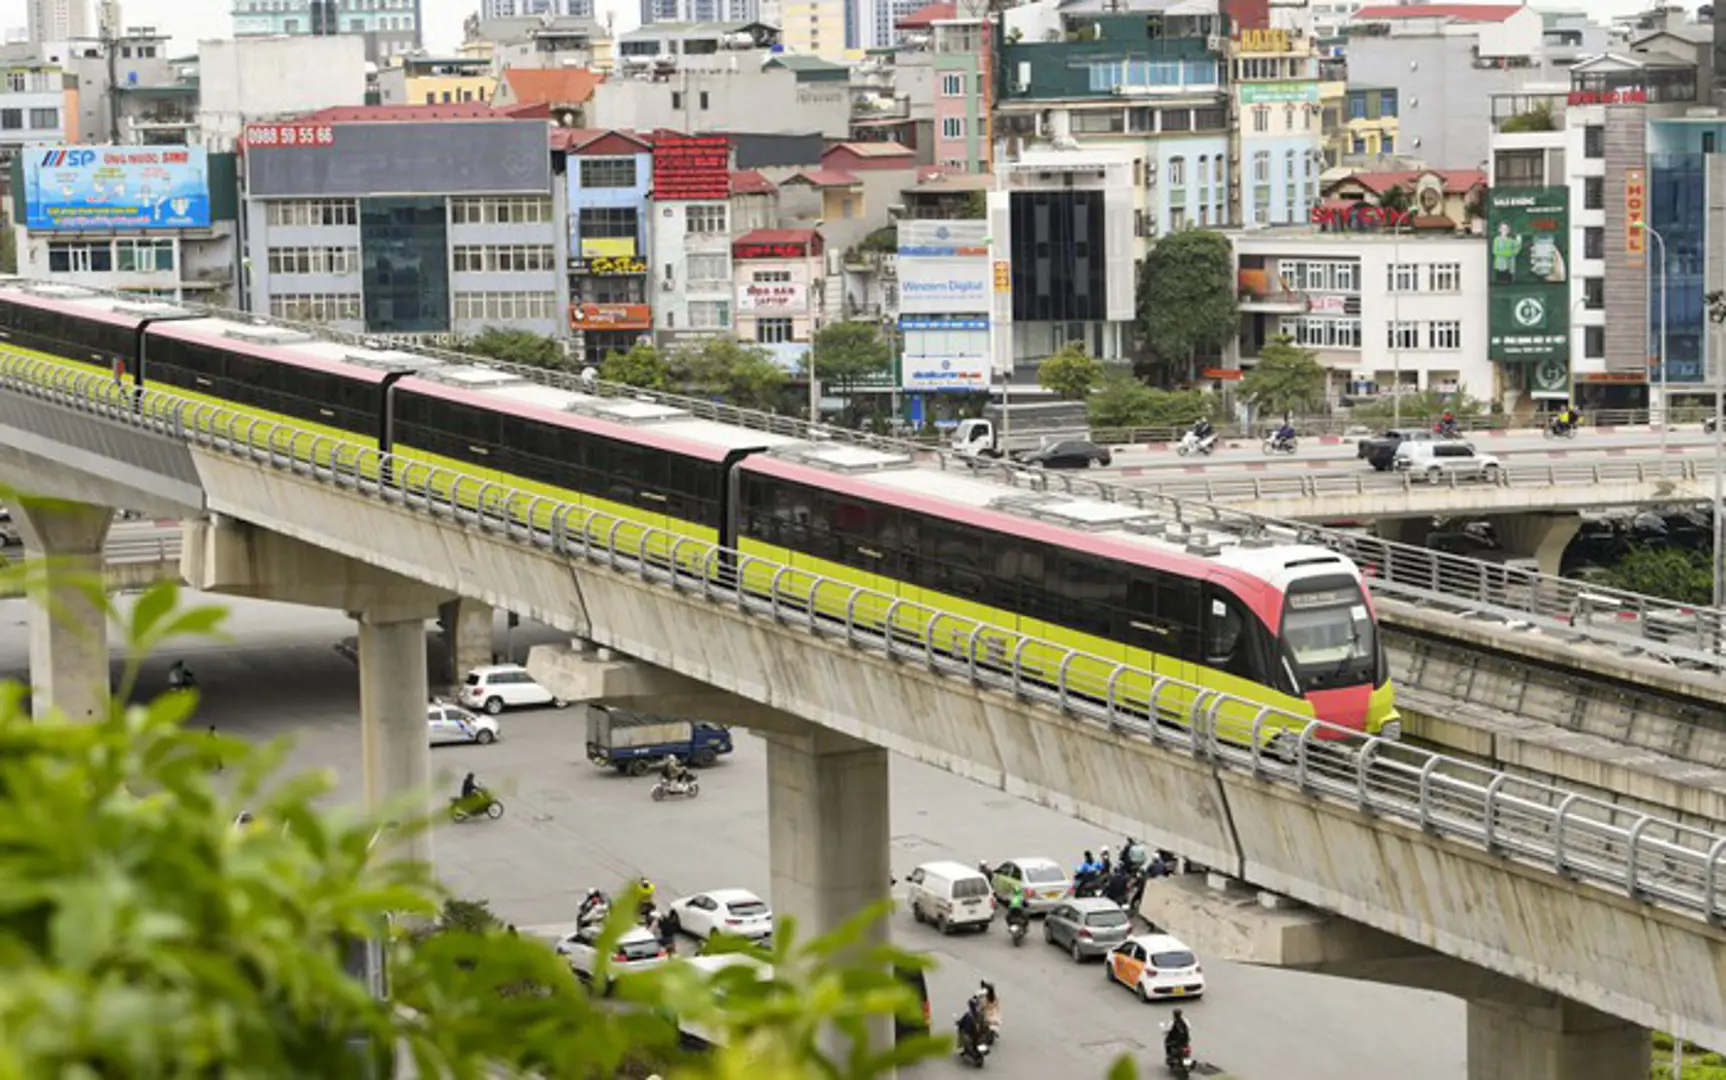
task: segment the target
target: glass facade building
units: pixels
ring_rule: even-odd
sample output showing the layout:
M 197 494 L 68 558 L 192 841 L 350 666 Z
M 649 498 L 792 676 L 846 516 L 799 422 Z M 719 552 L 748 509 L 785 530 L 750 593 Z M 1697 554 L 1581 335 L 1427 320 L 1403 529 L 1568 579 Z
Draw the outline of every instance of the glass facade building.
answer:
M 1704 381 L 1706 229 L 1706 175 L 1702 153 L 1657 153 L 1649 155 L 1650 173 L 1649 225 L 1664 239 L 1666 251 L 1666 368 L 1663 381 L 1670 384 L 1696 384 Z M 1661 325 L 1660 243 L 1652 241 L 1647 247 L 1652 274 L 1649 293 L 1649 357 L 1659 356 Z M 1662 382 L 1658 372 L 1654 382 Z
M 450 272 L 446 201 L 440 197 L 377 197 L 360 199 L 360 231 L 365 325 L 368 332 L 384 334 L 441 333 L 450 331 Z

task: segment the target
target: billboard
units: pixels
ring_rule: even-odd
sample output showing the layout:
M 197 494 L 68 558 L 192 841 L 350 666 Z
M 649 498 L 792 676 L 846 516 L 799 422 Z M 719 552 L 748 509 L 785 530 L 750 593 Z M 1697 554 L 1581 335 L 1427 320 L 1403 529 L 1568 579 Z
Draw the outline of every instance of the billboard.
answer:
M 913 391 L 975 391 L 988 389 L 992 370 L 990 320 L 999 273 L 991 254 L 987 222 L 986 221 L 901 221 L 897 229 L 900 326 L 904 343 L 901 367 L 901 387 Z
M 579 303 L 570 305 L 571 329 L 608 330 L 645 330 L 652 328 L 652 317 L 651 306 L 644 304 L 604 303 Z
M 338 123 L 314 126 L 255 124 L 246 128 L 245 153 L 248 190 L 252 196 L 267 198 L 472 194 L 551 194 L 551 174 L 547 124 L 522 120 L 465 120 L 433 122 Z
M 737 311 L 744 312 L 780 313 L 807 312 L 807 287 L 803 283 L 785 282 L 772 283 L 752 282 L 739 285 L 737 289 Z
M 1487 194 L 1489 281 L 1489 358 L 1497 364 L 1527 364 L 1529 390 L 1537 397 L 1567 397 L 1570 345 L 1568 187 L 1497 188 Z
M 656 200 L 723 201 L 730 199 L 730 142 L 725 136 L 691 136 L 663 134 L 655 137 L 653 141 L 651 197 Z
M 129 229 L 202 228 L 211 226 L 207 153 L 202 147 L 118 147 L 85 146 L 25 149 L 25 227 L 32 231 Z

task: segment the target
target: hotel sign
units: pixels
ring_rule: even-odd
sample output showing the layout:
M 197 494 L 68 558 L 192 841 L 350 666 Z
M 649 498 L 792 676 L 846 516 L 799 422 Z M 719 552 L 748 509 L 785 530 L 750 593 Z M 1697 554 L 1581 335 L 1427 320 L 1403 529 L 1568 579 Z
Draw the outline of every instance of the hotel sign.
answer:
M 1645 265 L 1647 237 L 1643 227 L 1647 206 L 1647 196 L 1644 170 L 1640 168 L 1625 169 L 1625 191 L 1624 198 L 1625 218 L 1626 266 L 1639 269 Z
M 1289 49 L 1289 36 L 1287 31 L 1282 29 L 1266 28 L 1262 29 L 1245 29 L 1241 30 L 1239 51 L 1249 53 L 1287 53 Z

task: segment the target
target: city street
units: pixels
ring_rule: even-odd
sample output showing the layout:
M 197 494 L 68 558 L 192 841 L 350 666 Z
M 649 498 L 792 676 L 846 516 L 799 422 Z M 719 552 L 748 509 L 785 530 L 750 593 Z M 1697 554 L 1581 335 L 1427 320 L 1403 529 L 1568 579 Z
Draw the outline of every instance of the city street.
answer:
M 703 775 L 700 799 L 651 803 L 649 779 L 629 780 L 584 760 L 584 709 L 506 714 L 497 745 L 433 749 L 432 762 L 440 787 L 453 792 L 463 772 L 473 769 L 508 805 L 502 820 L 441 827 L 435 839 L 439 873 L 458 896 L 487 900 L 498 915 L 522 927 L 568 921 L 585 887 L 613 890 L 626 878 L 647 874 L 666 899 L 692 891 L 737 885 L 768 893 L 765 755 L 759 741 L 742 735 L 736 753 Z M 1389 1076 L 1404 1080 L 1455 1080 L 1465 1074 L 1464 1010 L 1460 1002 L 1436 995 L 1208 961 L 1209 998 L 1189 1006 L 1198 1056 L 1245 1080 L 1327 1080 Z M 145 685 L 159 687 L 168 662 L 184 658 L 200 680 L 206 702 L 194 722 L 249 739 L 290 738 L 290 768 L 333 770 L 338 802 L 360 798 L 357 670 L 332 647 L 353 630 L 342 613 L 249 601 L 229 602 L 231 642 L 194 642 L 151 663 Z M 1100 1078 L 1115 1054 L 1135 1053 L 1145 1076 L 1162 1075 L 1159 1025 L 1167 1006 L 1146 1006 L 1105 980 L 1098 964 L 1079 967 L 1042 943 L 1039 927 L 1022 950 L 1013 950 L 1002 931 L 944 939 L 900 913 L 892 929 L 899 944 L 929 952 L 941 965 L 930 981 L 936 1025 L 945 1028 L 979 978 L 996 981 L 1004 1002 L 1004 1038 L 989 1071 L 1008 1077 Z M 901 877 L 919 862 L 942 857 L 965 862 L 1041 854 L 1072 865 L 1084 848 L 1119 847 L 1121 838 L 923 765 L 895 758 L 892 772 L 894 872 Z M 23 600 L 0 603 L 0 675 L 22 678 L 28 665 L 27 609 Z M 963 1070 L 952 1060 L 926 1065 L 921 1074 L 946 1077 Z M 524 628 L 515 634 L 516 654 L 549 635 Z

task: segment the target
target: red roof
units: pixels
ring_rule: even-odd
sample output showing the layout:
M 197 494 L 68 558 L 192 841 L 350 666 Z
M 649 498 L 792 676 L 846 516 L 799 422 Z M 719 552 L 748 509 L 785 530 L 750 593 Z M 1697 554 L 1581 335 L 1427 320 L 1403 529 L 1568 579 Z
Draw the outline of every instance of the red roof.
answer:
M 955 19 L 956 15 L 956 3 L 933 3 L 920 8 L 901 19 L 895 25 L 895 29 L 923 29 L 938 21 Z
M 731 194 L 739 195 L 773 194 L 779 189 L 758 170 L 742 170 L 731 172 Z
M 753 230 L 734 239 L 734 245 L 802 244 L 809 245 L 819 244 L 821 237 L 819 231 L 813 228 L 764 228 Z
M 640 151 L 649 151 L 652 145 L 651 138 L 631 130 L 590 128 L 566 128 L 552 127 L 551 132 L 551 145 L 553 149 L 569 152 L 580 152 L 609 136 L 625 140 L 638 146 Z M 594 153 L 604 153 L 602 149 Z
M 1507 4 L 1427 3 L 1426 4 L 1384 5 L 1365 7 L 1357 11 L 1352 18 L 1353 22 L 1387 21 L 1422 18 L 1437 18 L 1465 22 L 1501 22 L 1524 9 L 1524 4 Z
M 439 104 L 408 104 L 329 107 L 301 117 L 296 118 L 296 122 L 315 123 L 377 122 L 401 122 L 458 119 L 507 119 L 488 104 L 477 102 L 452 102 Z
M 539 103 L 555 105 L 582 104 L 591 99 L 595 88 L 604 79 L 601 74 L 582 68 L 528 69 L 523 68 L 509 68 L 504 70 L 503 77 L 516 104 Z
M 1414 171 L 1360 172 L 1339 179 L 1332 184 L 1332 188 L 1354 181 L 1377 195 L 1382 195 L 1393 187 L 1404 187 L 1412 189 L 1423 176 L 1432 175 L 1439 177 L 1447 194 L 1465 194 L 1477 187 L 1487 183 L 1487 173 L 1477 169 L 1431 169 Z
M 784 183 L 804 183 L 817 188 L 842 187 L 858 186 L 861 182 L 855 175 L 839 170 L 822 168 L 802 171 L 787 177 Z

